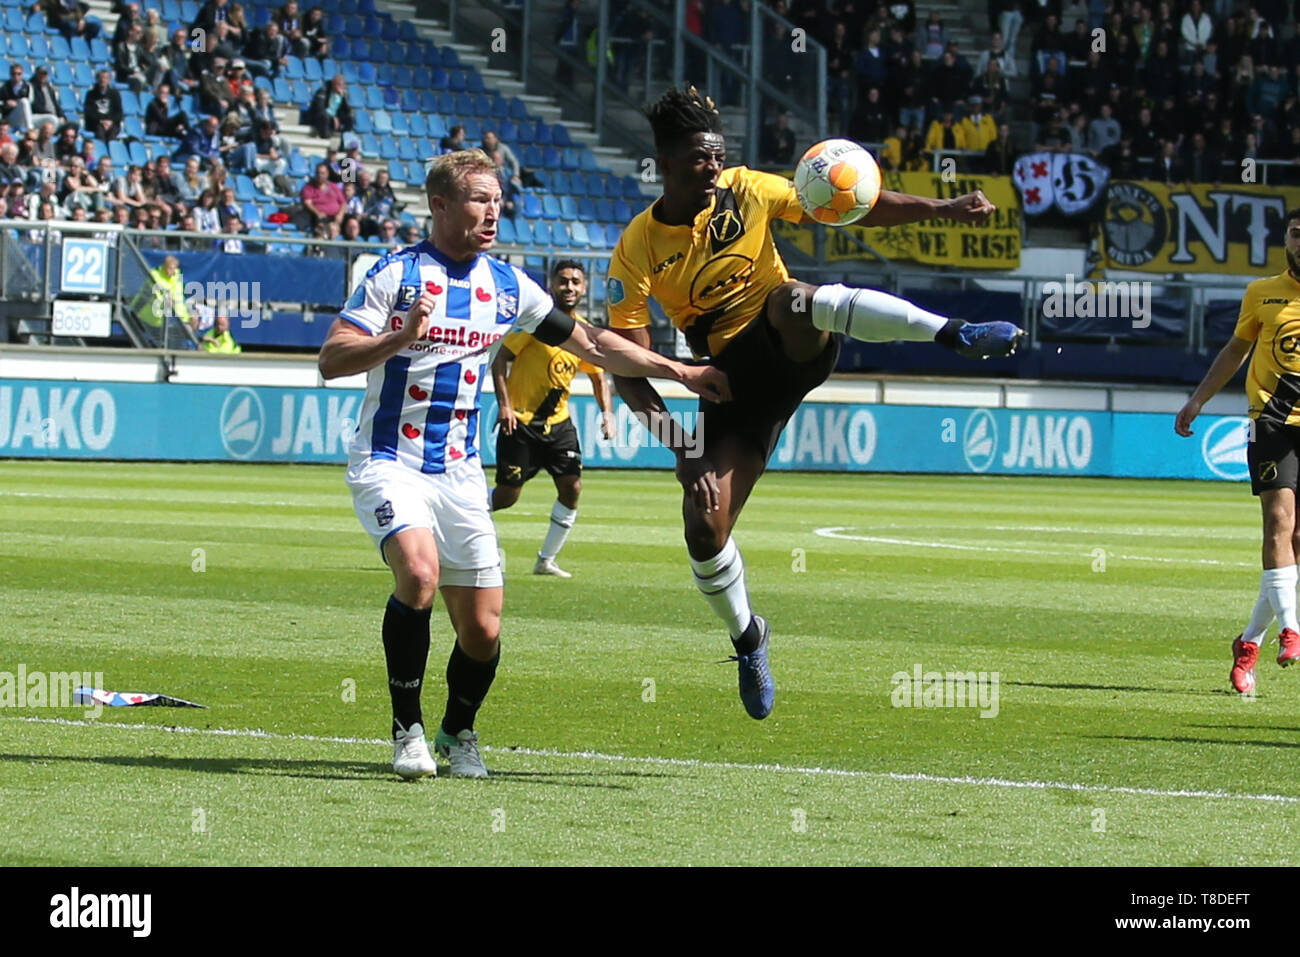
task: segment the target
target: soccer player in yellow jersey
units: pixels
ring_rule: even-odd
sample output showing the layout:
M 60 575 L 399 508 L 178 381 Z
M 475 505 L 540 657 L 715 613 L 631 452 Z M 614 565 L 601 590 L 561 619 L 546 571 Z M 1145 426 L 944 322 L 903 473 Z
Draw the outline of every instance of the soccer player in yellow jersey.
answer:
M 653 295 L 698 356 L 729 372 L 734 401 L 724 404 L 702 403 L 694 442 L 667 443 L 677 454 L 677 476 L 684 489 L 685 538 L 695 581 L 711 608 L 726 624 L 736 651 L 741 701 L 752 718 L 766 718 L 774 703 L 774 685 L 768 664 L 769 624 L 751 611 L 745 587 L 743 561 L 730 533 L 785 424 L 807 393 L 827 378 L 838 357 L 838 333 L 867 341 L 935 341 L 970 358 L 1010 355 L 1026 334 L 1010 322 L 972 324 L 936 315 L 883 292 L 836 285 L 815 286 L 791 280 L 775 247 L 769 223 L 775 218 L 810 224 L 788 179 L 742 167 L 725 168 L 726 154 L 719 112 L 693 88 L 670 90 L 645 111 L 653 130 L 664 195 L 632 220 L 617 243 L 609 269 L 606 298 L 612 326 L 642 346 L 650 346 L 648 299 Z M 893 225 L 934 218 L 984 223 L 994 208 L 981 191 L 944 201 L 883 190 L 865 225 Z M 633 412 L 643 414 L 661 441 L 673 434 L 662 399 L 645 379 L 615 379 L 618 390 Z
M 494 511 L 508 508 L 517 502 L 523 485 L 543 467 L 553 476 L 558 497 L 551 511 L 549 528 L 533 569 L 533 573 L 568 578 L 573 576 L 559 567 L 555 560 L 576 520 L 581 483 L 582 461 L 578 433 L 569 415 L 568 402 L 572 380 L 579 371 L 589 374 L 595 398 L 602 413 L 602 433 L 606 439 L 614 436 L 610 387 L 601 369 L 572 354 L 520 331 L 505 337 L 492 367 L 498 406 L 498 435 L 496 455 L 496 486 L 492 491 L 491 504 Z M 561 260 L 552 268 L 550 291 L 557 307 L 577 322 L 586 322 L 576 308 L 588 291 L 584 268 L 575 260 Z
M 1278 664 L 1285 667 L 1300 659 L 1300 625 L 1297 621 L 1297 556 L 1300 552 L 1295 516 L 1296 491 L 1300 468 L 1300 225 L 1300 207 L 1285 213 L 1284 244 L 1288 270 L 1248 284 L 1233 337 L 1221 350 L 1189 400 L 1176 415 L 1175 429 L 1180 436 L 1192 436 L 1191 424 L 1207 401 L 1226 385 L 1254 349 L 1246 380 L 1250 422 L 1247 455 L 1253 492 L 1260 500 L 1263 517 L 1262 575 L 1258 597 L 1248 624 L 1234 642 L 1230 680 L 1236 691 L 1249 695 L 1255 688 L 1258 651 L 1274 618 L 1280 625 Z

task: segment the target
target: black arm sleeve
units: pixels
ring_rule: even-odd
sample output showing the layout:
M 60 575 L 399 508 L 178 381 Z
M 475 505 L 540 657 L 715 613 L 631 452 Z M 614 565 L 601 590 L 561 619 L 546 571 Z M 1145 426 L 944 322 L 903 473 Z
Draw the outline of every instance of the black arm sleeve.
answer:
M 573 318 L 559 309 L 553 309 L 542 321 L 533 332 L 534 337 L 543 343 L 550 346 L 559 346 L 569 339 L 575 326 L 575 322 Z

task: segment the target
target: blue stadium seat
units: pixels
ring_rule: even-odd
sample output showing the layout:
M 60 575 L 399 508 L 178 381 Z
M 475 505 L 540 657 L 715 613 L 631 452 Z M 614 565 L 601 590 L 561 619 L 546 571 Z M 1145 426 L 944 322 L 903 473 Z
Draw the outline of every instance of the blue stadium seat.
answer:
M 322 77 L 328 79 L 341 72 L 341 69 L 337 61 L 331 57 L 327 57 L 319 63 Z
M 258 76 L 254 78 L 253 83 L 255 90 L 259 90 L 264 89 L 271 93 L 274 99 L 274 85 L 270 77 L 262 76 Z
M 273 96 L 275 100 L 283 103 L 292 102 L 293 98 L 290 85 L 285 77 L 281 76 L 274 79 L 272 86 Z
M 380 39 L 382 36 L 382 24 L 376 17 L 370 16 L 362 17 L 362 35 L 369 39 Z
M 427 174 L 424 163 L 418 160 L 412 160 L 407 163 L 408 175 L 408 182 L 415 184 L 423 184 Z
M 3 23 L 5 31 L 9 33 L 23 33 L 25 26 L 25 18 L 21 8 L 8 7 L 4 10 Z
M 518 244 L 526 246 L 532 245 L 533 241 L 533 233 L 531 224 L 528 219 L 521 217 L 517 217 L 514 221 L 514 228 Z
M 533 127 L 533 140 L 540 146 L 547 146 L 554 145 L 551 130 L 549 126 L 541 121 L 534 124 L 527 124 Z
M 181 14 L 180 19 L 186 23 L 191 23 L 197 18 L 200 6 L 197 0 L 181 0 Z
M 326 34 L 344 41 L 345 19 L 341 13 L 334 11 L 326 14 L 325 19 Z
M 594 207 L 594 214 L 589 218 L 602 222 L 614 221 L 617 217 L 614 211 L 614 202 L 607 198 L 596 198 L 588 201 L 592 203 Z M 582 200 L 580 200 L 580 209 Z
M 434 94 L 438 102 L 437 111 L 446 116 L 459 116 L 462 111 L 456 110 L 455 99 L 455 94 L 447 90 L 443 90 Z
M 364 37 L 364 30 L 365 26 L 364 19 L 354 14 L 344 17 L 341 33 L 351 38 L 360 38 Z
M 559 218 L 561 214 L 560 204 L 557 198 L 554 194 L 546 193 L 541 198 L 543 215 L 545 219 L 551 220 Z
M 302 153 L 295 148 L 290 155 L 288 171 L 289 175 L 295 178 L 300 178 L 309 176 L 311 171 Z
M 400 137 L 409 138 L 410 134 L 410 129 L 407 114 L 399 109 L 396 109 L 390 113 L 391 117 L 393 133 Z
M 130 156 L 126 146 L 121 140 L 111 140 L 108 145 L 108 154 L 115 167 L 121 169 L 127 167 L 131 164 Z
M 261 227 L 263 220 L 262 212 L 254 202 L 242 202 L 241 216 L 247 226 L 252 227 L 256 226 Z
M 49 38 L 50 50 L 50 56 L 54 61 L 71 59 L 71 48 L 67 39 L 60 34 L 55 34 Z
M 339 70 L 344 76 L 349 85 L 359 85 L 358 64 L 351 60 L 344 60 L 340 65 Z
M 633 215 L 632 211 L 628 203 L 621 198 L 613 200 L 612 205 L 612 217 L 608 217 L 602 216 L 601 218 L 607 221 L 617 222 L 625 224 L 630 221 Z M 600 208 L 598 204 L 598 212 Z
M 384 40 L 392 42 L 400 40 L 400 30 L 397 22 L 390 19 L 381 20 L 381 35 Z
M 624 176 L 622 179 L 622 194 L 623 198 L 633 202 L 642 203 L 644 202 L 637 180 L 631 176 Z
M 591 227 L 586 229 L 588 244 L 589 248 L 596 250 L 608 249 L 605 234 L 603 227 L 599 224 L 593 224 Z M 592 283 L 593 291 L 603 292 L 603 284 Z
M 581 169 L 581 162 L 579 152 L 572 148 L 567 148 L 562 151 L 562 159 L 561 164 L 564 169 L 572 171 Z
M 462 93 L 454 94 L 452 106 L 446 112 L 453 113 L 458 116 L 467 117 L 475 114 L 473 99 L 468 94 Z
M 313 57 L 307 57 L 302 62 L 304 75 L 307 80 L 314 83 L 318 83 L 322 82 L 323 78 L 320 62 Z
M 59 90 L 59 102 L 65 113 L 69 118 L 80 115 L 83 103 L 78 96 L 77 92 L 70 88 L 65 87 Z
M 473 117 L 466 117 L 461 120 L 465 130 L 466 139 L 472 143 L 481 140 L 483 133 L 483 127 L 477 118 Z
M 574 245 L 569 227 L 565 222 L 558 221 L 550 224 L 552 233 L 552 244 L 558 247 L 570 247 Z
M 13 57 L 26 57 L 28 53 L 28 46 L 26 38 L 20 33 L 12 33 L 7 39 L 8 56 Z M 85 41 L 82 40 L 83 46 Z
M 330 35 L 335 38 L 331 45 L 331 49 L 334 55 L 338 60 L 347 61 L 352 58 L 352 47 L 350 42 L 336 31 L 330 31 Z
M 536 146 L 528 146 L 523 151 L 520 157 L 521 161 L 525 167 L 534 170 L 545 169 L 542 152 Z
M 605 228 L 606 240 L 607 246 L 612 249 L 616 246 L 620 237 L 622 231 L 622 227 L 614 224 L 606 224 Z
M 420 110 L 420 96 L 417 90 L 407 89 L 402 92 L 401 109 L 407 113 L 410 127 L 411 134 L 419 137 L 428 136 L 428 120 Z
M 522 201 L 518 204 L 524 215 L 531 220 L 540 220 L 543 215 L 542 201 L 535 193 L 525 192 L 520 194 Z
M 122 131 L 125 137 L 132 138 L 140 141 L 144 140 L 146 133 L 142 122 L 139 116 L 124 116 Z
M 358 64 L 358 78 L 361 83 L 366 84 L 373 84 L 376 79 L 376 69 L 374 64 L 368 61 L 364 61 Z
M 440 48 L 440 58 L 443 65 L 449 68 L 459 67 L 461 64 L 457 51 L 453 48 L 449 46 L 444 46 Z
M 509 108 L 509 101 L 504 97 L 499 94 L 494 94 L 490 97 L 491 103 L 491 107 L 490 111 L 491 115 L 499 119 L 503 119 L 509 117 L 510 113 Z
M 518 241 L 514 223 L 509 217 L 502 217 L 498 222 L 498 242 L 505 244 L 513 244 Z
M 394 159 L 389 161 L 388 167 L 390 178 L 394 181 L 403 183 L 407 182 L 407 171 L 403 164 Z
M 363 86 L 362 94 L 365 107 L 370 110 L 379 110 L 384 108 L 385 104 L 384 96 L 382 88 L 374 85 Z
M 254 28 L 260 30 L 264 29 L 271 21 L 273 17 L 272 11 L 268 8 L 264 7 L 258 7 L 253 10 L 251 16 L 251 23 Z
M 447 125 L 441 116 L 437 114 L 432 114 L 428 116 L 429 137 L 439 141 L 443 138 L 448 135 Z
M 293 102 L 305 108 L 308 106 L 315 93 L 315 88 L 304 79 L 291 81 L 291 88 L 293 96 Z
M 532 222 L 534 244 L 541 247 L 546 248 L 553 245 L 553 236 L 550 224 L 543 220 Z
M 371 58 L 371 47 L 369 42 L 361 38 L 353 38 L 350 44 L 353 59 L 364 62 Z
M 432 83 L 432 69 L 426 66 L 418 66 L 414 68 L 412 76 L 412 86 L 419 90 L 423 90 L 431 87 Z
M 379 157 L 381 148 L 379 138 L 372 133 L 366 133 L 361 135 L 361 145 L 363 156 L 371 158 L 375 158 Z
M 42 34 L 32 35 L 28 40 L 29 54 L 32 58 L 42 61 L 48 61 L 50 57 L 50 50 L 47 38 Z
M 527 111 L 527 107 L 523 100 L 517 96 L 510 97 L 510 110 L 509 114 L 511 118 L 521 121 L 529 119 L 529 115 Z
M 61 60 L 57 60 L 52 63 L 51 78 L 51 82 L 57 87 L 61 88 L 75 82 L 72 67 L 66 62 Z
M 305 77 L 305 70 L 303 60 L 296 56 L 290 55 L 287 59 L 283 72 L 283 76 L 291 80 L 297 80 Z
M 476 95 L 488 95 L 490 91 L 488 91 L 481 75 L 475 69 L 470 69 L 466 71 L 466 87 L 468 91 Z
M 432 71 L 432 75 L 430 88 L 437 90 L 446 90 L 449 85 L 449 80 L 448 73 L 444 68 L 436 67 Z
M 419 35 L 413 24 L 407 20 L 401 20 L 398 25 L 399 38 L 404 41 L 408 42 L 415 42 L 419 40 Z
M 543 123 L 539 123 L 539 128 L 545 125 L 551 137 L 551 141 L 558 147 L 564 148 L 574 145 L 567 129 L 563 124 L 558 123 L 553 125 L 547 126 Z
M 584 224 L 580 221 L 575 220 L 569 224 L 569 229 L 571 236 L 571 244 L 576 247 L 581 248 L 586 248 L 590 246 L 590 241 L 587 229 Z
M 71 53 L 73 60 L 82 63 L 89 64 L 92 58 L 90 47 L 84 37 L 78 36 L 73 36 L 69 41 Z M 15 38 L 10 37 L 10 54 L 17 54 L 12 44 Z
M 104 40 L 100 37 L 96 37 L 89 42 L 89 48 L 92 59 L 97 63 L 101 63 L 106 65 L 111 61 L 112 56 Z
M 562 165 L 561 156 L 560 152 L 553 147 L 546 147 L 542 152 L 542 165 L 549 169 L 559 169 Z
M 354 127 L 357 133 L 368 134 L 375 132 L 371 120 L 369 111 L 364 109 L 359 109 L 354 111 Z
M 491 118 L 491 97 L 481 93 L 471 94 L 473 106 L 472 112 L 482 118 L 486 121 Z
M 572 188 L 567 174 L 559 170 L 548 171 L 551 192 L 559 194 L 565 194 L 570 192 Z
M 371 118 L 375 131 L 380 134 L 391 134 L 393 129 L 391 117 L 386 110 L 380 109 L 372 112 Z
M 422 55 L 418 61 L 431 68 L 441 68 L 442 64 L 441 55 L 439 49 L 431 44 L 427 44 L 422 47 Z
M 395 86 L 403 88 L 410 88 L 413 84 L 413 72 L 410 66 L 398 64 L 393 67 L 393 76 L 392 81 Z
M 394 68 L 392 64 L 384 61 L 384 58 L 377 52 L 372 52 L 372 57 L 376 63 L 376 79 L 379 84 L 386 86 L 392 86 L 394 83 Z
M 560 209 L 560 214 L 563 219 L 570 222 L 576 221 L 579 217 L 577 204 L 571 195 L 563 195 L 559 197 Z
M 124 114 L 128 116 L 138 116 L 142 114 L 143 110 L 138 98 L 134 92 L 127 90 L 120 93 L 121 102 Z
M 467 84 L 465 71 L 460 69 L 452 69 L 448 71 L 448 88 L 454 92 L 462 93 L 467 91 Z
M 419 159 L 416 142 L 409 137 L 403 137 L 397 140 L 397 158 L 407 162 Z
M 143 142 L 137 140 L 130 143 L 128 149 L 131 164 L 137 166 L 143 167 L 149 160 L 149 156 Z
M 390 134 L 379 136 L 379 157 L 385 160 L 394 160 L 398 158 L 398 147 L 396 139 Z
M 236 174 L 234 177 L 235 196 L 241 203 L 252 202 L 256 201 L 256 191 L 251 178 L 244 174 Z

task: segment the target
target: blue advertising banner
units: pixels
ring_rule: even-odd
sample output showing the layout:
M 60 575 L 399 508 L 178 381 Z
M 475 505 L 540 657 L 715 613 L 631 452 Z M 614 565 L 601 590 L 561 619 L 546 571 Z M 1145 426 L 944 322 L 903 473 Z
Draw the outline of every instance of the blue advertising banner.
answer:
M 1245 453 L 1249 422 L 1245 417 L 1202 417 L 1192 438 L 1182 439 L 1173 432 L 1173 415 L 852 404 L 805 403 L 792 418 L 769 465 L 772 469 L 845 471 L 1114 476 L 1242 481 L 1247 477 Z M 362 402 L 361 390 L 11 380 L 0 384 L 0 456 L 33 457 L 342 463 Z M 575 396 L 569 404 L 588 466 L 672 469 L 674 459 L 619 402 L 613 438 L 601 437 L 599 409 L 591 397 Z M 696 426 L 696 403 L 668 399 L 669 410 L 689 434 Z M 484 394 L 481 421 L 487 427 L 497 419 L 494 397 Z M 479 439 L 486 464 L 494 463 L 493 438 Z

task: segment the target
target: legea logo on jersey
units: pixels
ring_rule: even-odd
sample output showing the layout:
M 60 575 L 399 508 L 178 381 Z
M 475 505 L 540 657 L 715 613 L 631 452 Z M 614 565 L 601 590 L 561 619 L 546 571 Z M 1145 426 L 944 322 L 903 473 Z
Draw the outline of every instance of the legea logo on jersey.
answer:
M 998 435 L 996 422 L 991 412 L 986 409 L 977 409 L 968 417 L 964 430 L 962 444 L 964 458 L 969 468 L 975 472 L 984 472 L 990 468 L 996 457 Z
M 1239 481 L 1249 477 L 1249 467 L 1247 459 L 1247 448 L 1251 420 L 1247 417 L 1232 417 L 1219 420 L 1205 432 L 1202 441 L 1202 454 L 1205 464 L 1215 475 L 1228 480 Z
M 220 411 L 220 426 L 222 443 L 228 454 L 237 459 L 247 459 L 257 451 L 265 431 L 266 417 L 264 408 L 258 395 L 249 388 L 242 387 L 232 390 L 227 396 Z

